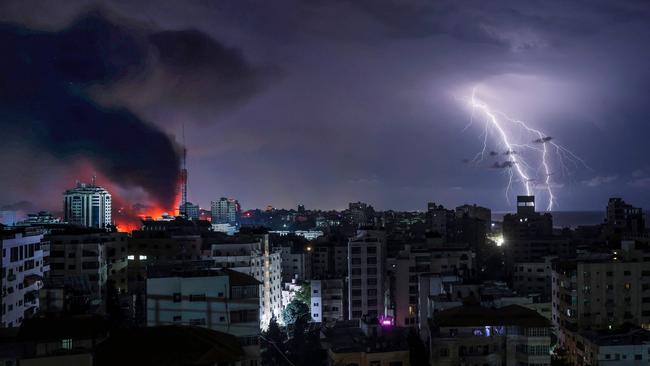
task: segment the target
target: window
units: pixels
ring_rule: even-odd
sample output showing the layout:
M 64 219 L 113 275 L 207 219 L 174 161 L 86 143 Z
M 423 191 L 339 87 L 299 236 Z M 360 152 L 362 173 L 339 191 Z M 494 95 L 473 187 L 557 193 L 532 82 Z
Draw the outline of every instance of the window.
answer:
M 178 303 L 181 302 L 181 294 L 179 293 L 174 293 L 173 296 L 173 301 L 174 303 Z
M 190 325 L 198 326 L 201 325 L 205 325 L 206 323 L 205 318 L 198 318 L 196 319 L 190 319 L 189 322 Z
M 231 311 L 230 314 L 231 323 L 240 323 L 257 321 L 258 319 L 258 311 L 256 310 L 240 310 L 238 311 Z
M 361 248 L 359 247 L 352 247 L 351 249 L 351 253 L 354 254 L 360 254 L 361 250 Z
M 206 301 L 206 295 L 204 294 L 194 294 L 189 296 L 189 301 L 192 302 L 197 302 Z
M 68 338 L 69 339 L 63 339 L 61 342 L 61 347 L 62 349 L 71 350 L 73 349 L 73 343 L 72 339 Z

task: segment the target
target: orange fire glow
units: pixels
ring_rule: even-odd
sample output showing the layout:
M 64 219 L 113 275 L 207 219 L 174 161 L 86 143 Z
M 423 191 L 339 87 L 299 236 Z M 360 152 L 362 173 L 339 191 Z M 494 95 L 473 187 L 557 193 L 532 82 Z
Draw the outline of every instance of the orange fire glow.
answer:
M 131 232 L 134 230 L 139 230 L 142 226 L 142 220 L 151 219 L 159 219 L 165 214 L 173 216 L 178 214 L 178 208 L 180 205 L 180 193 L 177 193 L 172 207 L 166 208 L 159 204 L 154 204 L 142 205 L 138 207 L 128 207 L 123 204 L 121 208 L 117 210 L 118 215 L 114 215 L 113 219 L 119 232 Z
M 177 181 L 176 194 L 170 208 L 168 203 L 160 203 L 146 195 L 140 196 L 130 194 L 130 190 L 120 186 L 119 184 L 113 182 L 105 176 L 88 161 L 80 160 L 70 169 L 73 174 L 69 179 L 72 181 L 79 179 L 86 182 L 90 181 L 91 177 L 96 176 L 97 185 L 107 189 L 112 196 L 113 220 L 119 232 L 130 232 L 134 230 L 139 230 L 142 226 L 142 220 L 149 218 L 153 219 L 157 219 L 161 217 L 166 213 L 172 216 L 177 215 L 180 202 L 180 176 Z

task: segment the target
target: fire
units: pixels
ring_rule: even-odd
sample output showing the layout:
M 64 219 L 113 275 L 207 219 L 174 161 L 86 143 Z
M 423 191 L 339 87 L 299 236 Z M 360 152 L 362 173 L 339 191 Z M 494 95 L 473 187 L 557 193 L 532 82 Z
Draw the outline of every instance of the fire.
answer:
M 180 204 L 180 193 L 176 195 L 176 196 L 172 207 L 166 208 L 158 204 L 144 205 L 146 204 L 136 204 L 129 207 L 125 205 L 121 205 L 119 209 L 114 211 L 113 219 L 119 232 L 131 232 L 134 230 L 139 230 L 142 225 L 142 220 L 149 219 L 157 219 L 166 214 L 171 216 L 178 214 L 178 208 Z
M 96 176 L 97 185 L 107 189 L 112 196 L 112 219 L 119 232 L 131 232 L 134 230 L 139 230 L 142 226 L 142 220 L 149 218 L 156 219 L 161 217 L 166 213 L 173 216 L 178 214 L 178 210 L 181 198 L 180 185 L 180 177 L 177 178 L 177 185 L 176 194 L 170 208 L 168 203 L 163 203 L 155 201 L 145 192 L 140 191 L 139 193 L 137 189 L 122 187 L 118 182 L 113 182 L 105 176 L 88 161 L 84 160 L 79 160 L 71 170 L 73 173 L 69 180 L 72 181 L 86 177 L 88 182 L 92 176 Z

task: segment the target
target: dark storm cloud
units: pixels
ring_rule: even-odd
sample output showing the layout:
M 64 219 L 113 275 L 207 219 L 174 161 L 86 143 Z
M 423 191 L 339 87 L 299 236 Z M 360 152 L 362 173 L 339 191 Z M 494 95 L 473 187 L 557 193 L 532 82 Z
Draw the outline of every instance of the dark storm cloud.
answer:
M 103 93 L 99 89 L 109 88 L 123 80 L 146 77 L 160 67 L 178 76 L 169 87 L 192 90 L 184 95 L 189 98 L 216 90 L 210 83 L 237 85 L 239 81 L 251 78 L 254 72 L 234 49 L 227 48 L 200 31 L 148 31 L 120 24 L 108 18 L 103 12 L 93 11 L 78 18 L 69 26 L 57 32 L 35 31 L 19 25 L 0 24 L 0 102 L 0 128 L 3 132 L 5 146 L 17 144 L 46 154 L 65 164 L 81 160 L 88 162 L 103 175 L 119 186 L 143 188 L 158 204 L 168 205 L 174 200 L 179 171 L 179 150 L 172 139 L 158 127 L 142 119 L 129 110 L 114 104 L 100 104 L 93 97 Z M 252 92 L 244 87 L 239 93 L 212 95 L 211 99 L 218 103 L 227 97 L 232 101 L 246 97 Z M 200 87 L 190 81 L 192 77 L 201 78 Z M 21 175 L 13 173 L 14 179 L 20 180 Z
M 475 86 L 486 103 L 543 130 L 546 135 L 580 155 L 591 169 L 570 165 L 570 174 L 563 175 L 559 164 L 554 164 L 552 177 L 560 209 L 601 208 L 609 195 L 621 195 L 634 204 L 650 206 L 645 176 L 621 189 L 618 182 L 632 182 L 630 172 L 645 165 L 650 70 L 648 66 L 650 34 L 648 23 L 650 4 L 646 1 L 549 1 L 355 0 L 205 1 L 197 2 L 104 0 L 102 6 L 138 23 L 154 25 L 129 31 L 138 44 L 145 44 L 145 63 L 123 73 L 118 82 L 99 83 L 89 88 L 92 99 L 104 106 L 123 106 L 169 132 L 178 133 L 181 120 L 188 123 L 190 198 L 204 205 L 223 194 L 237 197 L 247 207 L 292 206 L 299 201 L 313 207 L 343 207 L 347 201 L 367 200 L 379 208 L 422 209 L 428 199 L 449 204 L 477 202 L 497 209 L 509 209 L 502 193 L 508 179 L 496 169 L 479 169 L 468 163 L 483 146 L 483 129 L 479 122 L 464 130 L 471 116 L 464 100 Z M 39 28 L 58 29 L 92 1 L 45 2 L 29 0 L 0 2 L 0 17 Z M 152 40 L 153 28 L 184 38 L 177 30 L 192 28 L 222 42 L 210 52 L 201 51 L 208 42 L 197 41 L 189 53 L 216 57 L 215 61 L 197 63 L 180 76 L 176 67 L 195 60 L 191 57 L 166 59 Z M 283 75 L 267 87 L 270 71 L 253 65 L 278 65 Z M 595 177 L 620 177 L 610 184 L 585 185 Z M 505 149 L 489 139 L 487 149 L 503 156 Z M 242 67 L 221 60 L 222 56 L 230 60 L 247 60 L 252 64 Z M 490 167 L 497 155 L 480 166 Z M 231 70 L 227 75 L 211 64 Z M 522 188 L 515 181 L 511 193 Z M 517 148 L 517 158 L 526 152 Z

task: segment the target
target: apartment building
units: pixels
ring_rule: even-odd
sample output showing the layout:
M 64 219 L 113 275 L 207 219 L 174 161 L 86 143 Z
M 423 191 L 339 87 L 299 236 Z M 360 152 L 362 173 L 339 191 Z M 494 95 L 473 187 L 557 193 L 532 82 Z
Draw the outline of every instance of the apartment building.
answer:
M 260 358 L 259 340 L 260 322 L 260 282 L 251 276 L 229 269 L 216 269 L 198 265 L 192 266 L 186 263 L 182 265 L 162 265 L 149 267 L 147 279 L 147 326 L 184 325 L 203 327 L 234 335 L 239 339 L 246 355 L 243 365 L 257 365 Z
M 0 300 L 1 313 L 0 318 L 0 327 L 19 327 L 23 321 L 36 313 L 39 308 L 39 291 L 43 285 L 43 280 L 49 271 L 47 260 L 49 253 L 49 242 L 45 239 L 42 231 L 37 228 L 23 227 L 10 230 L 0 230 L 0 247 L 2 251 L 1 271 L 2 293 Z
M 374 317 L 384 315 L 385 309 L 384 305 L 385 289 L 386 238 L 384 230 L 364 229 L 357 230 L 357 236 L 349 240 L 348 251 L 349 284 L 348 293 L 350 319 L 358 319 L 363 316 Z

